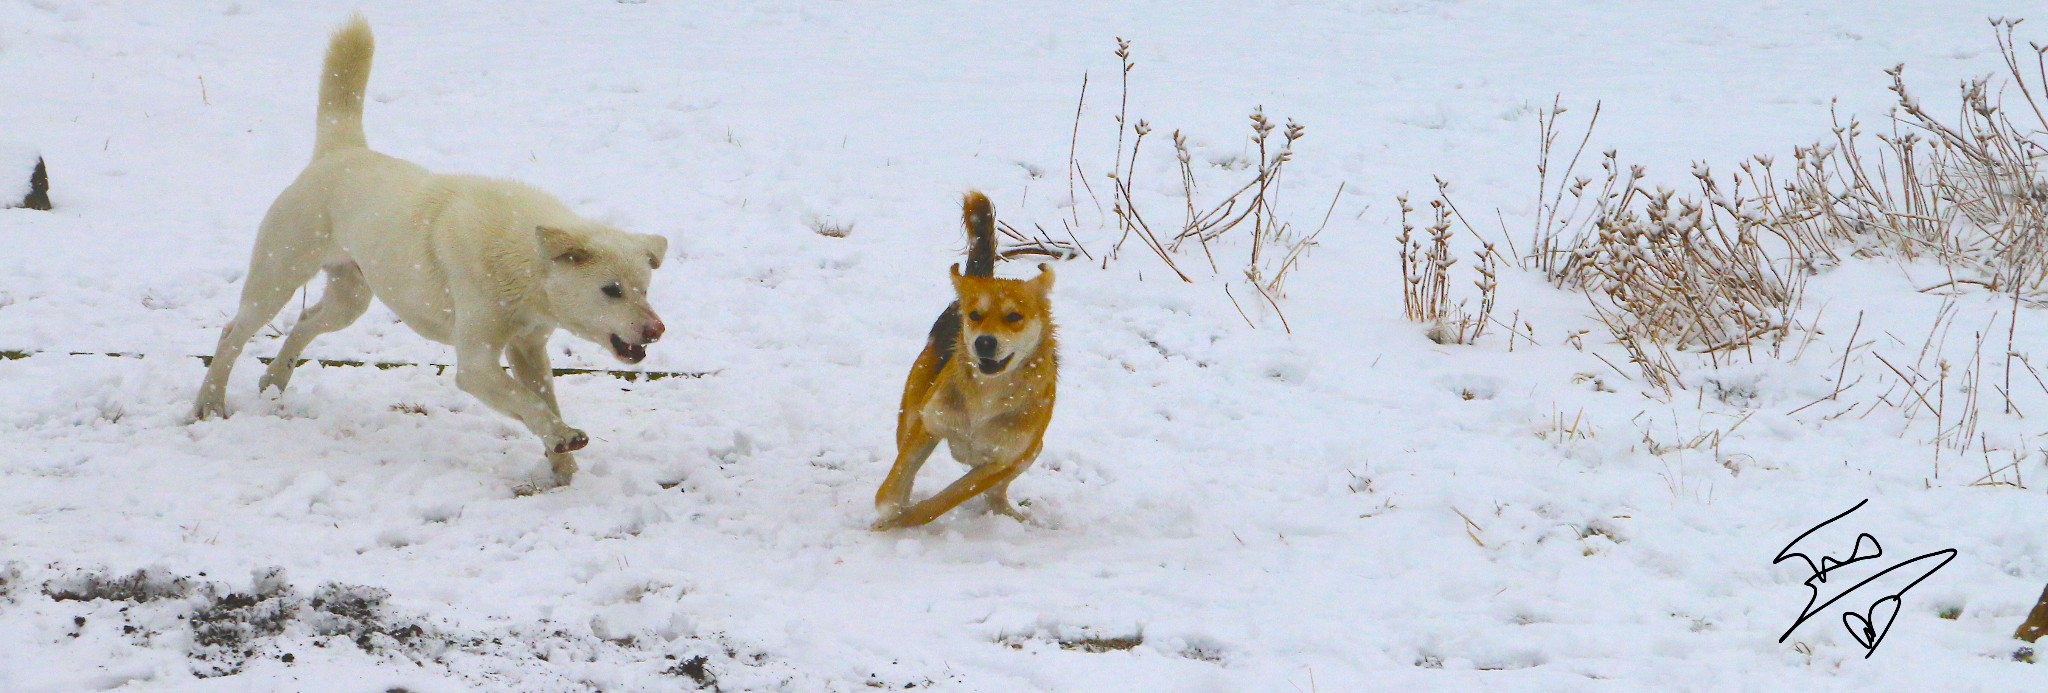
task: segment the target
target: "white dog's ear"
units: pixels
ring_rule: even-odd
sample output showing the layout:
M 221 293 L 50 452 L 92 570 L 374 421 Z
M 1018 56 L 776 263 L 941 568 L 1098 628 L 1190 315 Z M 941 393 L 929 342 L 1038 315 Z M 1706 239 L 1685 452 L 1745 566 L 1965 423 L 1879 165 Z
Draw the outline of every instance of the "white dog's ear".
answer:
M 641 237 L 644 242 L 649 261 L 650 267 L 654 269 L 659 269 L 663 261 L 669 242 L 666 237 L 652 234 L 643 234 Z
M 590 253 L 582 247 L 581 239 L 570 232 L 557 228 L 545 226 L 537 226 L 536 231 L 538 241 L 545 256 L 555 261 L 562 261 L 577 265 L 581 265 L 590 261 L 591 257 Z

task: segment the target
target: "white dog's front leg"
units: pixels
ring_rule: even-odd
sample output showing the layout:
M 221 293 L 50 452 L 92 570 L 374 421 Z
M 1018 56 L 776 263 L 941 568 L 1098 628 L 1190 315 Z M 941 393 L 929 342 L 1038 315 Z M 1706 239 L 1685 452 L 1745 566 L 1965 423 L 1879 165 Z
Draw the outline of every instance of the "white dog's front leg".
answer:
M 554 373 L 546 350 L 548 333 L 543 332 L 536 335 L 526 335 L 512 340 L 505 352 L 513 374 L 519 383 L 540 396 L 556 416 L 560 417 L 560 409 L 552 384 Z
M 552 384 L 553 372 L 546 349 L 548 332 L 540 332 L 521 336 L 512 340 L 505 352 L 514 377 L 520 385 L 540 396 L 554 415 L 559 418 L 561 411 Z M 547 455 L 554 484 L 558 486 L 568 486 L 578 468 L 574 456 L 566 452 L 551 452 Z
M 458 327 L 457 342 L 457 386 L 474 396 L 491 408 L 518 420 L 543 440 L 546 449 L 553 453 L 565 453 L 580 449 L 588 444 L 588 437 L 581 431 L 567 426 L 540 395 L 515 381 L 507 375 L 499 358 L 503 346 L 470 339 Z

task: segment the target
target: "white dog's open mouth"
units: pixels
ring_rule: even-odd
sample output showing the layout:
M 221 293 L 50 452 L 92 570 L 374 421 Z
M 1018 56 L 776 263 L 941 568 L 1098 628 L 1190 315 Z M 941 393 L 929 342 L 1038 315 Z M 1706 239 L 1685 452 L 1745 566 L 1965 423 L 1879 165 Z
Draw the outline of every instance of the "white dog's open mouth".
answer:
M 629 364 L 635 364 L 645 359 L 647 352 L 644 344 L 628 344 L 616 335 L 611 335 L 610 340 L 610 345 L 617 359 Z

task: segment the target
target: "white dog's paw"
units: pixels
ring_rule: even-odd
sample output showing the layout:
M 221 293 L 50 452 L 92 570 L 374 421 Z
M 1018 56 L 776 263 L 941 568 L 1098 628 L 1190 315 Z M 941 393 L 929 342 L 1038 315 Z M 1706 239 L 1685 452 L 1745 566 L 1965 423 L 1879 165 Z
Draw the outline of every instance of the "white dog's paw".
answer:
M 590 439 L 582 430 L 564 427 L 562 431 L 547 441 L 549 450 L 551 455 L 560 455 L 582 449 L 588 445 Z M 573 461 L 571 467 L 573 471 Z
M 547 455 L 550 468 L 548 474 L 536 474 L 513 487 L 514 495 L 521 497 L 530 496 L 569 486 L 579 468 L 574 456 L 566 453 L 551 453 Z
M 579 468 L 574 456 L 566 453 L 548 454 L 552 482 L 558 487 L 565 487 L 571 484 L 573 477 Z
M 512 490 L 515 497 L 527 497 L 541 494 L 562 487 L 549 480 L 545 481 L 537 480 L 530 480 L 513 485 Z
M 274 389 L 280 396 L 285 390 L 293 374 L 293 370 L 289 368 L 280 369 L 273 366 L 267 370 L 259 380 L 258 392 L 268 394 Z
M 195 420 L 204 420 L 212 418 L 227 418 L 229 414 L 224 401 L 206 398 L 202 398 L 195 406 L 192 413 Z

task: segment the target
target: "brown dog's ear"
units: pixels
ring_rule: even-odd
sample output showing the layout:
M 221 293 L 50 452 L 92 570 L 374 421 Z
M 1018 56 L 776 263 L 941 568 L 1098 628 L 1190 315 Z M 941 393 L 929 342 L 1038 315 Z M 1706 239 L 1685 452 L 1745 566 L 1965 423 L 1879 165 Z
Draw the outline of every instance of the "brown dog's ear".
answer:
M 950 277 L 956 286 L 960 283 L 960 279 L 963 277 L 960 264 L 956 263 L 950 267 Z
M 652 269 L 659 269 L 669 245 L 668 238 L 652 234 L 643 234 L 641 237 L 645 244 L 645 250 L 648 256 L 649 264 Z
M 1054 272 L 1051 263 L 1042 263 L 1038 266 L 1041 271 L 1039 275 L 1032 280 L 1032 284 L 1041 294 L 1048 293 L 1054 284 Z
M 591 260 L 591 254 L 581 246 L 580 238 L 567 231 L 549 226 L 537 226 L 536 236 L 544 255 L 552 260 L 568 262 L 574 265 L 583 265 Z

